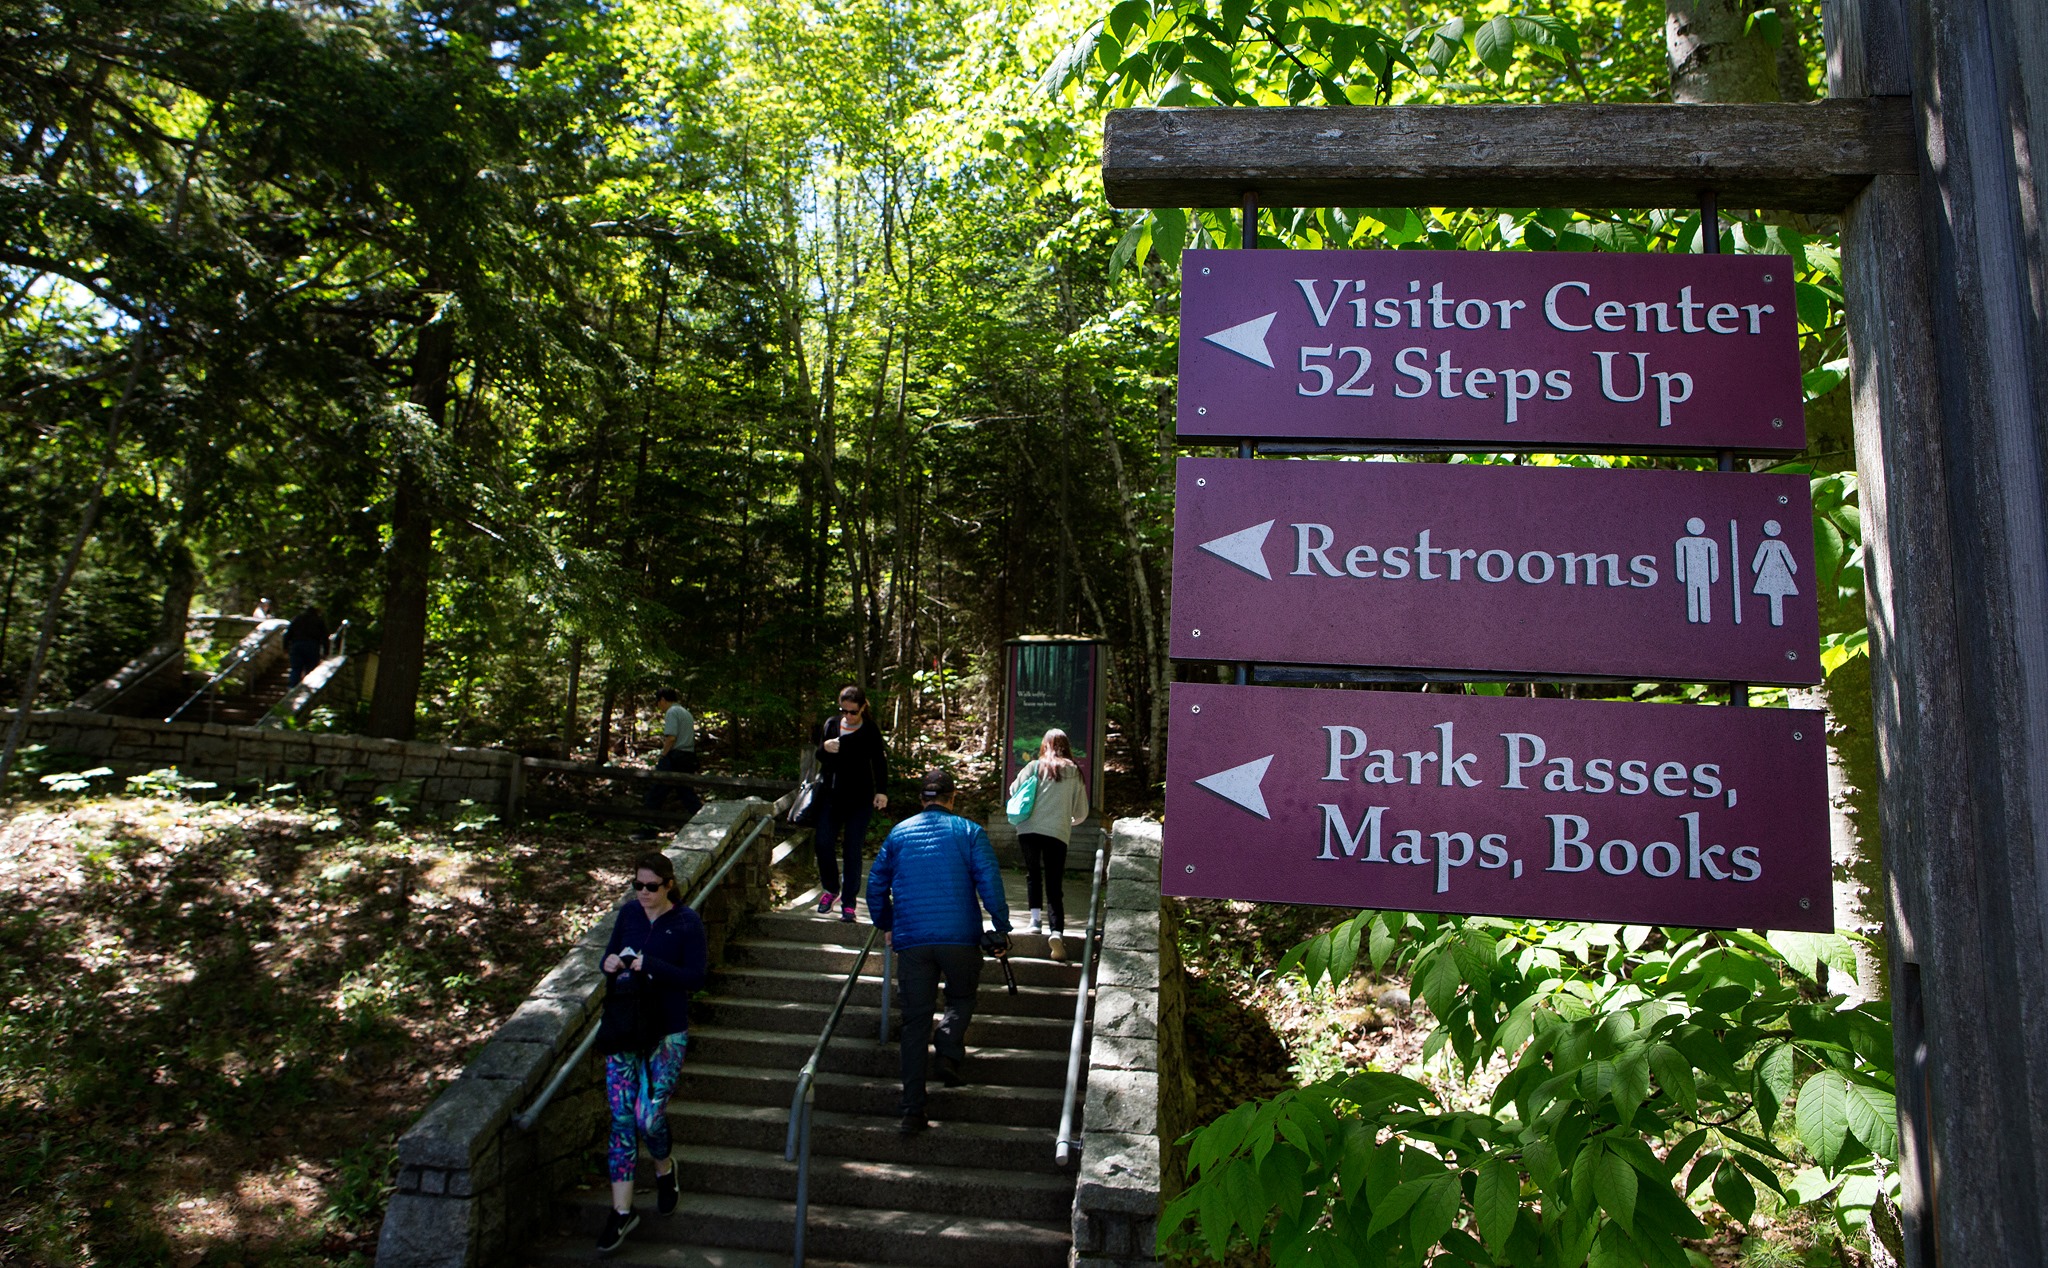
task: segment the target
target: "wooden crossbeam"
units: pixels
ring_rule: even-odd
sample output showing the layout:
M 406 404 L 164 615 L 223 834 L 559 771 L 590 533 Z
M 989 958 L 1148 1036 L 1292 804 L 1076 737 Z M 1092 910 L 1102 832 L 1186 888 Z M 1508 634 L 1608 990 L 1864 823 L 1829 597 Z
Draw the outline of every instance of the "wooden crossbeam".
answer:
M 1472 106 L 1312 108 L 1159 108 L 1114 110 L 1105 122 L 1102 171 L 1109 202 L 1116 207 L 1236 207 L 1249 192 L 1264 206 L 1434 207 L 1441 206 L 1628 208 L 1693 206 L 1710 190 L 1723 207 L 1837 213 L 1876 175 L 1914 175 L 1917 152 L 1910 104 L 1906 98 L 1868 98 L 1799 104 Z

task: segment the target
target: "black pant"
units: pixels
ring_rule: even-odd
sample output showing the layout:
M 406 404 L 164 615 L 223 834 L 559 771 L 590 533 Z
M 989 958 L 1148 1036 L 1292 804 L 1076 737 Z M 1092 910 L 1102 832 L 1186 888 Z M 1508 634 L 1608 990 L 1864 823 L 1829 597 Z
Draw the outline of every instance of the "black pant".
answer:
M 814 822 L 813 842 L 822 892 L 838 895 L 837 900 L 844 909 L 854 906 L 865 878 L 863 851 L 868 827 L 873 813 L 871 800 L 842 806 L 829 799 L 819 801 Z
M 1055 837 L 1033 833 L 1018 836 L 1027 872 L 1028 907 L 1044 909 L 1047 929 L 1057 932 L 1063 931 L 1064 906 L 1063 899 L 1063 873 L 1068 844 Z
M 289 661 L 288 686 L 296 686 L 323 661 L 324 642 L 316 640 L 300 640 L 289 643 L 287 647 Z
M 663 781 L 651 781 L 643 799 L 644 808 L 659 809 L 664 807 L 672 789 L 681 800 L 683 812 L 692 816 L 704 804 L 696 790 L 688 785 L 670 785 Z M 658 760 L 655 770 L 693 773 L 699 769 L 695 750 L 681 750 L 672 748 Z
M 902 1022 L 900 1045 L 903 1088 L 901 1108 L 904 1115 L 923 1113 L 926 1100 L 928 1047 L 935 1047 L 941 1056 L 957 1061 L 965 1059 L 965 1032 L 971 1019 L 984 956 L 978 945 L 922 945 L 897 950 L 897 982 L 901 998 Z M 933 1023 L 940 978 L 944 977 L 945 1012 L 934 1033 Z

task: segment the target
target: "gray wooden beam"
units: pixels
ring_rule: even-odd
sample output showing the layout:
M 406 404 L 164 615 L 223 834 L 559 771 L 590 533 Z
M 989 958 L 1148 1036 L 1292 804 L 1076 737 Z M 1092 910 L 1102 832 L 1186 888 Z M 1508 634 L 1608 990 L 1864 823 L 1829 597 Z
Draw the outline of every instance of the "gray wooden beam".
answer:
M 1904 99 L 1868 98 L 1791 104 L 1124 109 L 1109 113 L 1103 135 L 1103 176 L 1109 202 L 1116 207 L 1235 207 L 1249 191 L 1265 206 L 1458 206 L 1627 208 L 1696 206 L 1702 191 L 1713 190 L 1723 207 L 1838 213 L 1877 175 L 1917 175 L 1917 157 L 1910 105 Z
M 1830 0 L 1830 91 L 1912 93 L 1922 163 L 1919 180 L 1880 178 L 1848 209 L 1842 232 L 1867 572 L 1893 971 L 1907 1266 L 2048 1263 L 2048 909 L 2048 377 L 2048 284 L 2040 226 L 2048 212 L 2048 43 L 2035 0 Z

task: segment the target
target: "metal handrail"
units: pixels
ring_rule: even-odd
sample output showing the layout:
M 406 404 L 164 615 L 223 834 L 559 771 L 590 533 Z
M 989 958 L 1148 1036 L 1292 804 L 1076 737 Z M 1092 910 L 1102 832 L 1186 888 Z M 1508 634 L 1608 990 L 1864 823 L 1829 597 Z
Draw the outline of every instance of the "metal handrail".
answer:
M 163 720 L 167 723 L 175 722 L 182 713 L 235 670 L 259 654 L 269 643 L 268 637 L 255 643 L 243 643 L 223 664 L 218 671 L 201 686 L 182 704 Z
M 1078 1096 L 1085 1028 L 1094 968 L 1098 957 L 1100 905 L 1106 868 L 1107 843 L 1097 849 L 1093 870 L 1081 976 L 1078 987 L 1060 1124 L 1056 1139 L 1055 1164 L 1064 1168 L 1077 1158 L 1080 1141 L 1076 1138 L 1074 1118 Z
M 522 1131 L 531 1130 L 571 1072 L 581 1064 L 596 1041 L 600 1028 L 601 1012 L 590 1024 L 582 1039 L 571 1053 L 560 1065 L 534 1102 L 512 1120 Z M 761 817 L 739 846 L 732 850 L 721 865 L 686 905 L 690 910 L 698 911 L 738 862 L 773 822 L 773 815 L 769 814 Z
M 817 1072 L 877 939 L 884 939 L 884 960 L 882 1038 L 886 1042 L 888 1019 L 888 983 L 893 949 L 882 930 L 873 927 L 847 977 L 810 1056 L 799 1072 L 792 1102 L 785 1146 L 785 1161 L 797 1162 L 796 1213 L 793 1237 L 794 1265 L 799 1268 L 804 1264 L 808 1206 L 808 1181 L 812 1110 Z

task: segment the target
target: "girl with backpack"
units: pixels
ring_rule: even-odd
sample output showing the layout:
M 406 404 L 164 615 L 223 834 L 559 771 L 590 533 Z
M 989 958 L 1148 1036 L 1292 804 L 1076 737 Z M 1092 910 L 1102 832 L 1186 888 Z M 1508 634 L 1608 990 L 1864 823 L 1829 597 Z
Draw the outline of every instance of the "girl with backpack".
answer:
M 1058 727 L 1045 731 L 1037 757 L 1021 769 L 1009 789 L 1012 822 L 1017 825 L 1019 846 L 1025 860 L 1030 917 L 1025 932 L 1047 932 L 1052 940 L 1053 959 L 1064 958 L 1063 927 L 1064 922 L 1063 871 L 1072 829 L 1085 821 L 1090 813 L 1090 798 L 1077 764 L 1073 761 L 1068 735 Z M 1021 799 L 1028 783 L 1036 787 Z

